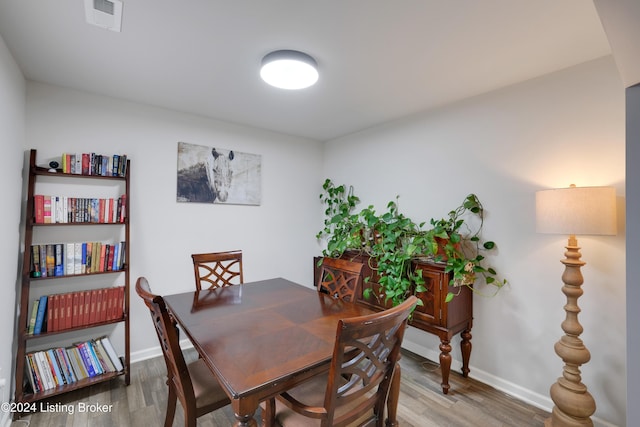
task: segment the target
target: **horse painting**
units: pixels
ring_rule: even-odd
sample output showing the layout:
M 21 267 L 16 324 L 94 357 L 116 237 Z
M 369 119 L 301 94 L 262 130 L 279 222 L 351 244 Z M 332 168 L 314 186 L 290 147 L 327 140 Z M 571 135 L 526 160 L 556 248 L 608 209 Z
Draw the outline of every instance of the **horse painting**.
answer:
M 178 201 L 184 201 L 208 203 L 219 202 L 226 202 L 229 194 L 229 189 L 232 183 L 233 171 L 230 165 L 234 158 L 234 152 L 230 150 L 228 154 L 222 154 L 213 147 L 205 160 L 185 168 L 178 170 L 177 191 L 177 195 Z
M 228 204 L 259 205 L 261 201 L 261 156 L 217 147 L 210 147 L 178 142 L 177 197 L 177 202 L 190 202 Z

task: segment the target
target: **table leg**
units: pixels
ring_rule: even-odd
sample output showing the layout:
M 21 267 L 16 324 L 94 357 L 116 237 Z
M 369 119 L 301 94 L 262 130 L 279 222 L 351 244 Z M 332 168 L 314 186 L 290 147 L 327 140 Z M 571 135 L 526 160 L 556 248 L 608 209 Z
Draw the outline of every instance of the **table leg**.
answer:
M 400 387 L 401 373 L 401 367 L 399 363 L 397 363 L 392 377 L 391 384 L 387 401 L 387 412 L 386 427 L 396 427 L 399 425 L 397 419 L 397 409 L 399 398 Z
M 469 372 L 470 372 L 469 368 L 469 364 L 470 356 L 472 348 L 471 340 L 472 336 L 469 329 L 465 329 L 461 334 L 461 349 L 462 357 L 463 361 L 462 372 L 463 377 L 468 377 Z
M 232 405 L 236 422 L 234 423 L 234 427 L 257 427 L 258 425 L 256 421 L 253 416 L 257 408 L 257 401 L 254 406 L 250 401 L 244 400 L 232 400 Z
M 441 351 L 439 358 L 442 375 L 442 382 L 441 386 L 444 394 L 448 394 L 449 388 L 450 388 L 449 381 L 449 377 L 452 357 L 450 356 L 451 348 L 450 341 L 442 339 L 439 347 Z

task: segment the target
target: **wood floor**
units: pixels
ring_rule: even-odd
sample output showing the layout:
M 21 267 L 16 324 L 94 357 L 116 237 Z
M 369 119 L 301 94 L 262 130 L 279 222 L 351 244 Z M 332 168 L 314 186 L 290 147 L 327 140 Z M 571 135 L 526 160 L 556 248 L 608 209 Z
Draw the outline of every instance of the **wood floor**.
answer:
M 439 366 L 412 353 L 403 351 L 401 391 L 398 413 L 400 427 L 504 427 L 543 426 L 548 413 L 519 401 L 486 385 L 454 373 L 450 377 L 451 390 L 448 395 L 442 394 L 440 386 L 441 377 Z M 166 406 L 166 370 L 162 356 L 146 361 L 132 364 L 131 386 L 126 387 L 121 379 L 63 395 L 50 402 L 41 402 L 44 407 L 48 406 L 52 411 L 32 414 L 12 423 L 10 427 L 154 427 L 163 425 Z M 234 422 L 232 410 L 228 406 L 198 419 L 198 427 L 229 426 Z M 80 412 L 79 408 L 95 403 L 106 406 L 107 412 Z M 183 426 L 183 414 L 179 402 L 173 427 Z M 196 357 L 195 351 L 189 350 L 184 353 L 189 361 Z

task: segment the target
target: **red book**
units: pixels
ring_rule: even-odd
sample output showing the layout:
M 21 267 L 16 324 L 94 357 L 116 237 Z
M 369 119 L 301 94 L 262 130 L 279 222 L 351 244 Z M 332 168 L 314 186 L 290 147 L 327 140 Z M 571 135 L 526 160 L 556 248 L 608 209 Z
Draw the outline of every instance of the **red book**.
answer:
M 106 268 L 107 271 L 111 271 L 113 266 L 114 259 L 115 245 L 108 245 L 108 258 Z
M 117 289 L 112 287 L 107 289 L 107 320 L 113 320 L 117 318 L 115 314 L 115 294 L 117 291 Z
M 72 325 L 73 315 L 73 294 L 68 292 L 65 296 L 65 305 L 66 309 L 65 322 L 65 329 L 69 329 L 73 327 Z
M 108 303 L 107 290 L 107 288 L 100 289 L 100 297 L 102 301 L 102 304 L 101 309 L 99 312 L 99 319 L 102 323 L 103 322 L 107 320 L 107 313 Z
M 106 222 L 105 221 L 104 211 L 105 199 L 99 199 L 98 208 L 98 216 L 99 214 L 98 222 L 102 223 Z
M 102 317 L 103 305 L 103 298 L 102 289 L 97 289 L 99 290 L 95 290 L 96 295 L 95 316 L 95 322 L 100 322 Z
M 80 326 L 80 324 L 82 313 L 82 308 L 79 302 L 80 300 L 80 292 L 72 292 L 72 304 L 71 323 L 71 327 L 75 327 Z
M 35 223 L 39 224 L 44 223 L 44 196 L 42 195 L 34 195 L 34 209 Z
M 47 319 L 46 332 L 53 332 L 56 330 L 55 327 L 54 313 L 57 318 L 57 301 L 56 295 L 50 295 L 48 298 L 47 315 Z
M 90 174 L 90 170 L 89 166 L 90 162 L 90 158 L 88 153 L 83 153 L 82 156 L 82 174 L 84 175 L 88 175 Z
M 89 292 L 90 294 L 90 298 L 89 296 L 90 301 L 89 314 L 89 324 L 93 324 L 97 321 L 96 314 L 97 299 L 98 295 L 96 290 L 93 290 Z
M 119 201 L 120 199 L 119 215 L 118 222 L 123 223 L 125 222 L 126 212 L 126 194 L 124 194 L 120 197 Z
M 114 199 L 113 198 L 109 198 L 108 201 L 108 206 L 107 210 L 108 214 L 107 222 L 111 223 L 115 222 L 114 215 L 113 207 L 114 203 Z
M 91 292 L 89 291 L 84 291 L 83 294 L 84 306 L 83 321 L 82 325 L 89 325 L 90 310 L 91 296 Z
M 104 244 L 102 245 L 101 245 L 99 261 L 99 267 L 98 271 L 103 272 L 105 271 L 105 263 L 106 247 L 109 245 Z

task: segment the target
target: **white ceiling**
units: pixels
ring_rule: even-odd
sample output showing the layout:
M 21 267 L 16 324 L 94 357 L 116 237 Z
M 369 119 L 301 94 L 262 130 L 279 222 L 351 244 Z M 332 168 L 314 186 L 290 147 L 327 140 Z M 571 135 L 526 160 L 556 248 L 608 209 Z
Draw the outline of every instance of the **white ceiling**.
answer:
M 303 137 L 328 140 L 401 117 L 489 91 L 610 54 L 610 48 L 592 0 L 267 0 L 124 0 L 121 34 L 85 24 L 83 0 L 0 0 L 0 33 L 27 79 L 69 87 Z M 259 66 L 263 55 L 278 49 L 297 49 L 316 57 L 321 76 L 317 86 L 301 91 L 283 91 L 268 86 L 259 79 Z

